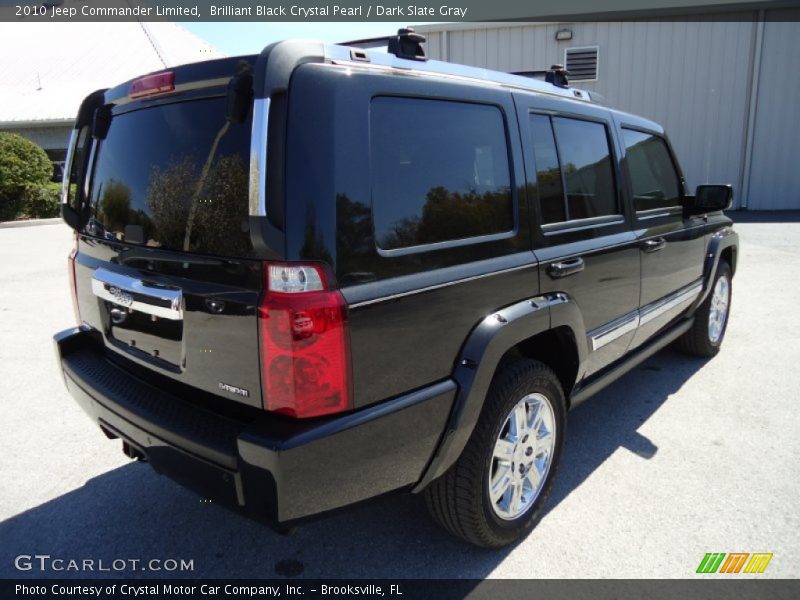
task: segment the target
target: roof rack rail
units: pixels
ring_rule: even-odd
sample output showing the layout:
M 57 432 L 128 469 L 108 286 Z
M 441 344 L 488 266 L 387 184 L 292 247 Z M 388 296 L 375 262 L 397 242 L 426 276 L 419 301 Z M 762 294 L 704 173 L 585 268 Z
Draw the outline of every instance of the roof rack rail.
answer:
M 354 47 L 337 44 L 325 44 L 324 49 L 325 60 L 332 63 L 364 66 L 368 64 L 371 68 L 398 69 L 405 73 L 412 72 L 422 74 L 436 74 L 448 77 L 476 80 L 492 84 L 556 95 L 588 102 L 593 101 L 590 91 L 571 88 L 565 80 L 566 73 L 551 73 L 552 69 L 548 71 L 538 71 L 515 74 L 430 59 L 416 55 L 416 49 L 413 56 L 403 56 L 392 53 L 382 52 L 373 48 L 355 46 L 359 53 L 354 56 Z M 548 75 L 553 76 L 553 82 L 544 81 Z M 561 85 L 555 85 L 556 78 Z M 410 65 L 409 60 L 415 61 Z
M 426 37 L 421 34 L 416 33 L 413 28 L 403 28 L 398 29 L 397 36 L 389 38 L 388 43 L 388 52 L 400 58 L 423 61 L 427 60 L 422 44 L 426 41 Z
M 562 88 L 568 88 L 569 86 L 568 77 L 569 73 L 562 64 L 552 64 L 550 70 L 546 72 L 545 77 L 546 82 Z
M 388 46 L 388 42 L 393 36 L 379 36 L 381 37 L 364 38 L 340 42 L 337 42 L 337 45 L 366 49 L 374 49 Z

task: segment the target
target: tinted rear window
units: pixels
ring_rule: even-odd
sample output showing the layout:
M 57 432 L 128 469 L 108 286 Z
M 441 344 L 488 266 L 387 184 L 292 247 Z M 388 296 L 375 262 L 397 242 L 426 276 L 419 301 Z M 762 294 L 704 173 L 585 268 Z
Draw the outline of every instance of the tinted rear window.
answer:
M 90 196 L 91 216 L 85 232 L 98 236 L 156 248 L 225 256 L 247 256 L 253 253 L 248 231 L 248 169 L 251 120 L 240 123 L 227 123 L 224 98 L 213 98 L 165 105 L 114 115 L 106 140 L 99 143 Z
M 555 117 L 553 120 L 566 187 L 567 203 L 567 219 L 572 220 L 619 214 L 609 143 L 605 124 L 561 117 Z
M 530 137 L 533 150 L 536 169 L 536 177 L 542 224 L 557 223 L 567 220 L 560 166 L 558 159 L 558 154 L 549 117 L 545 115 L 530 114 Z
M 511 180 L 503 113 L 495 106 L 446 101 L 408 98 L 378 97 L 371 102 L 371 142 L 373 215 L 377 245 L 384 249 L 394 249 L 508 232 L 514 228 Z

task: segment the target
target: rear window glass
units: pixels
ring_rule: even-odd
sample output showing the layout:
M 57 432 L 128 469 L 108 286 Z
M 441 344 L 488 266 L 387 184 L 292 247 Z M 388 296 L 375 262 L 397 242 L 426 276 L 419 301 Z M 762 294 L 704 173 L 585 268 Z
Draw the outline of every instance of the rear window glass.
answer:
M 251 125 L 249 119 L 241 124 L 227 122 L 224 97 L 163 105 L 115 115 L 112 119 L 108 135 L 98 146 L 89 200 L 91 217 L 86 226 L 87 234 L 161 249 L 227 256 L 247 256 L 253 253 L 248 231 L 248 168 Z
M 371 152 L 373 213 L 376 241 L 381 249 L 395 249 L 507 232 L 514 230 L 511 179 L 503 114 L 496 106 L 434 100 L 387 97 L 379 97 L 372 100 L 371 121 Z
M 549 116 L 531 113 L 530 118 L 530 135 L 536 170 L 536 182 L 538 193 L 542 224 L 559 223 L 567 220 L 562 181 L 557 151 Z
M 562 117 L 554 117 L 553 121 L 565 181 L 567 200 L 567 219 L 571 220 L 620 214 L 619 210 L 608 138 L 605 124 Z

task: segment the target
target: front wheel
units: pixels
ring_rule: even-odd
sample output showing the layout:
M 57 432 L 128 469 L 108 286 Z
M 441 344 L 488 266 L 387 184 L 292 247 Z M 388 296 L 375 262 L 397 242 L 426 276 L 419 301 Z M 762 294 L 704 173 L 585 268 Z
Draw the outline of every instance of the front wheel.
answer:
M 432 516 L 446 529 L 476 546 L 495 548 L 510 544 L 532 528 L 541 516 L 555 477 L 563 446 L 565 429 L 565 399 L 559 380 L 549 367 L 534 360 L 519 360 L 503 368 L 494 378 L 479 420 L 460 458 L 450 470 L 426 489 L 426 501 Z
M 720 260 L 710 293 L 697 310 L 695 314 L 695 321 L 691 329 L 678 339 L 677 346 L 683 352 L 690 355 L 708 358 L 715 356 L 719 352 L 727 327 L 731 303 L 732 281 L 731 269 L 728 263 Z

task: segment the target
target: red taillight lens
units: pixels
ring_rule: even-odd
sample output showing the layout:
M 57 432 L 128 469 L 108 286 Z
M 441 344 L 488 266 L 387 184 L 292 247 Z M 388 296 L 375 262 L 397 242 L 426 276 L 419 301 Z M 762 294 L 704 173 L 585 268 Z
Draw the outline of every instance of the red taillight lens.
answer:
M 174 72 L 164 72 L 143 77 L 132 82 L 129 91 L 130 98 L 137 98 L 167 92 L 174 90 Z
M 325 273 L 318 266 L 270 263 L 266 265 L 266 290 L 259 308 L 262 377 L 265 409 L 298 418 L 314 417 L 352 409 L 349 376 L 350 367 L 346 318 L 347 313 L 345 300 L 338 290 L 327 289 Z
M 68 259 L 68 274 L 70 282 L 71 297 L 74 315 L 77 324 L 81 323 L 77 295 L 77 286 L 75 262 L 78 251 L 77 244 L 77 237 L 76 239 L 76 247 L 71 250 Z

